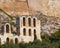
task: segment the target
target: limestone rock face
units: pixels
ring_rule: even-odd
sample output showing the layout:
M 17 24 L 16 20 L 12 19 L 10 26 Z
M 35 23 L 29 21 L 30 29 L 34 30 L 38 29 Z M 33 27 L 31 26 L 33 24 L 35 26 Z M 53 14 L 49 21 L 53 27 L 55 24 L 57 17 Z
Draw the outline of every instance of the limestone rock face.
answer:
M 60 0 L 0 0 L 0 8 L 2 9 L 9 14 L 14 15 L 18 15 L 16 14 L 20 15 L 18 14 L 22 15 L 26 15 L 30 13 L 36 13 L 34 12 L 39 11 L 48 16 L 54 16 L 59 17 L 60 15 L 60 10 L 59 12 L 60 8 Z
M 18 14 L 23 15 L 28 14 L 28 8 L 26 0 L 1 0 L 0 4 L 0 8 L 9 14 L 14 15 L 18 15 L 16 14 L 20 15 Z
M 39 14 L 41 15 L 37 16 L 38 20 L 39 18 L 41 22 L 41 33 L 43 34 L 47 33 L 48 35 L 52 35 L 51 34 L 56 32 L 56 30 L 57 32 L 60 27 L 60 18 L 58 17 L 51 16 L 47 16 L 43 14 Z
M 59 17 L 60 15 L 60 10 L 59 12 L 60 8 L 60 0 L 29 0 L 29 6 L 35 10 L 35 11 L 39 11 L 46 15 L 50 16 L 54 16 Z

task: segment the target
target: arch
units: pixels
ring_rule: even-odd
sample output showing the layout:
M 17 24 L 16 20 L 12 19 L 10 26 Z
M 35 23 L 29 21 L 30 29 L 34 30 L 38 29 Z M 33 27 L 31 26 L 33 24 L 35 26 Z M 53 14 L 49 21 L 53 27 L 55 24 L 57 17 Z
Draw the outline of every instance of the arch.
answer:
M 31 29 L 29 29 L 29 36 L 31 36 Z
M 34 29 L 34 40 L 38 39 L 37 38 L 36 33 L 36 29 Z
M 23 31 L 23 35 L 26 36 L 26 29 L 24 27 Z
M 33 26 L 36 27 L 36 19 L 34 17 L 33 22 Z
M 23 26 L 27 25 L 26 24 L 25 21 L 26 21 L 25 17 L 23 17 Z
M 15 44 L 19 43 L 18 42 L 18 38 L 15 38 Z
M 6 41 L 7 42 L 9 42 L 9 38 L 7 36 Z
M 28 18 L 28 25 L 31 26 L 31 18 Z
M 6 33 L 9 33 L 9 25 L 6 25 Z

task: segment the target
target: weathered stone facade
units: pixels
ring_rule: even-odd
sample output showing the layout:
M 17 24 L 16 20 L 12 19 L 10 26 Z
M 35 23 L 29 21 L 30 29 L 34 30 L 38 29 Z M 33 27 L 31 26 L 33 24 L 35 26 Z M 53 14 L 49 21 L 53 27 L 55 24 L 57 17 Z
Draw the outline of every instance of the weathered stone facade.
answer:
M 15 21 L 16 23 L 16 29 L 13 33 L 11 26 L 12 27 L 10 23 L 6 23 L 2 25 L 3 27 L 3 32 L 1 32 L 0 36 L 0 40 L 1 44 L 4 44 L 7 40 L 9 43 L 12 39 L 13 43 L 15 43 L 26 42 L 24 43 L 32 42 L 36 39 L 41 40 L 39 41 L 43 41 L 41 39 L 41 33 L 40 35 L 41 31 L 41 27 L 40 20 L 38 20 L 34 15 L 33 17 L 29 16 L 20 16 L 18 17 L 17 17 Z M 13 29 L 15 29 L 14 27 Z

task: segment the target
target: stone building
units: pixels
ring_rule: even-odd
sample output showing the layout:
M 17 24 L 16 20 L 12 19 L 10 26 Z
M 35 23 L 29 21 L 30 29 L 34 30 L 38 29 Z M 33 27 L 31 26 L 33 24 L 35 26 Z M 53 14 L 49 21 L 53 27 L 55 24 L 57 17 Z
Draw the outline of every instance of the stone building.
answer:
M 40 40 L 41 42 L 41 37 L 40 33 L 46 34 L 44 33 L 46 33 L 50 35 L 50 34 L 55 32 L 59 27 L 60 29 L 60 19 L 58 18 L 60 14 L 60 13 L 59 9 L 60 10 L 59 6 L 60 6 L 59 2 L 60 4 L 60 1 L 58 0 L 0 0 L 0 43 L 3 44 L 7 41 L 10 42 L 16 43 L 25 42 L 25 43 L 32 42 L 36 39 Z M 18 18 L 14 18 L 13 20 L 10 19 L 11 15 L 12 17 L 16 17 Z M 1 8 L 3 11 L 4 12 L 1 12 Z M 30 16 L 28 15 L 33 15 L 31 16 Z M 21 16 L 16 16 L 19 15 Z M 57 8 L 58 6 L 58 10 Z M 36 16 L 32 16 L 34 15 Z M 57 17 L 54 17 L 55 16 Z
M 38 18 L 34 16 L 33 17 L 29 16 L 18 16 L 15 21 L 16 25 L 16 31 L 14 33 L 12 30 L 12 25 L 9 23 L 8 22 L 2 25 L 2 29 L 3 29 L 2 33 L 0 35 L 0 43 L 3 44 L 6 42 L 20 43 L 21 42 L 27 43 L 32 42 L 36 39 L 40 40 L 41 42 L 41 37 L 40 32 L 41 34 L 41 30 L 40 26 L 41 28 L 40 24 L 40 20 L 36 19 Z M 15 29 L 14 27 L 13 29 Z

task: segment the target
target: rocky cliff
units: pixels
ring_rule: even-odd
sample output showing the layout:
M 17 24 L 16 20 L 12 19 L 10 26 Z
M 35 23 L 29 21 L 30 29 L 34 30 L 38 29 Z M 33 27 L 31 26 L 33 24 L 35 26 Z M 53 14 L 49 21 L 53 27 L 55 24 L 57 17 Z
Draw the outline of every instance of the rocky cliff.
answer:
M 50 35 L 52 34 L 50 33 L 55 33 L 57 30 L 58 32 L 58 30 L 60 27 L 60 18 L 58 17 L 51 16 L 47 16 L 42 13 L 38 13 L 37 15 L 36 13 L 36 17 L 41 21 L 41 32 L 42 34 L 46 33 Z
M 29 6 L 35 10 L 35 11 L 39 11 L 48 16 L 53 16 L 60 17 L 60 10 L 59 12 L 60 8 L 60 0 L 29 0 Z
M 0 0 L 0 8 L 2 9 L 9 14 L 14 15 L 18 15 L 16 14 L 21 15 L 26 15 L 34 13 L 37 11 L 39 11 L 48 16 L 54 16 L 59 17 L 60 15 L 60 10 L 59 12 L 60 8 L 60 0 Z

